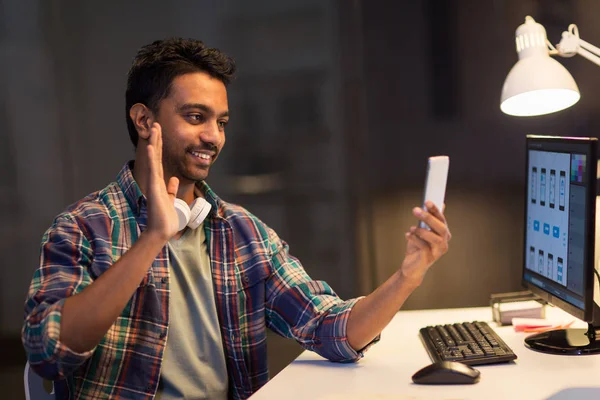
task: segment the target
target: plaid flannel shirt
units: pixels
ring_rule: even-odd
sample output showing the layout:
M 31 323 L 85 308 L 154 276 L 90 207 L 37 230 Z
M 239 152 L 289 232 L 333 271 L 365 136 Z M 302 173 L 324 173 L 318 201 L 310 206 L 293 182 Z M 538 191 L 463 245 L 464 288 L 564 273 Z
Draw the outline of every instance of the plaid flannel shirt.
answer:
M 121 314 L 94 349 L 83 353 L 74 352 L 60 341 L 61 314 L 65 299 L 82 291 L 121 257 L 133 244 L 146 227 L 147 219 L 146 200 L 132 176 L 132 164 L 128 163 L 121 170 L 115 182 L 75 203 L 57 217 L 42 238 L 40 264 L 33 277 L 26 302 L 22 339 L 32 368 L 41 376 L 54 380 L 57 398 L 94 399 L 114 398 L 151 399 L 156 393 L 169 327 L 169 259 L 166 245 L 158 254 L 144 278 Z M 316 352 L 329 360 L 344 362 L 355 361 L 363 356 L 349 345 L 346 336 L 346 327 L 349 314 L 357 299 L 342 301 L 325 282 L 311 280 L 297 259 L 289 254 L 287 244 L 271 229 L 243 208 L 220 200 L 204 182 L 197 187 L 212 205 L 212 209 L 203 226 L 206 234 L 215 289 L 216 304 L 230 384 L 229 398 L 247 398 L 268 381 L 266 327 L 283 336 L 295 339 L 305 348 Z

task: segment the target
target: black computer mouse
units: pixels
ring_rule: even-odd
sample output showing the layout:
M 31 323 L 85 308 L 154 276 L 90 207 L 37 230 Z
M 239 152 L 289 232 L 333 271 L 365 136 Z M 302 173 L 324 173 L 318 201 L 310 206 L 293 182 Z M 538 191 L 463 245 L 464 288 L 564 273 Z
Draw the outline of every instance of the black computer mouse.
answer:
M 419 384 L 473 384 L 479 382 L 481 372 L 463 363 L 452 361 L 442 361 L 440 362 L 436 362 L 425 367 L 416 372 L 412 377 L 413 382 Z

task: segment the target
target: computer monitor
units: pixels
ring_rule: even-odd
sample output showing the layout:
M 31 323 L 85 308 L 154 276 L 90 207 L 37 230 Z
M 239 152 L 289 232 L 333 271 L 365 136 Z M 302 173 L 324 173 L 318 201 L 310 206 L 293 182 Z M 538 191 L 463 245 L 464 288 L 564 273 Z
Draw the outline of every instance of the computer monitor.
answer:
M 596 339 L 596 331 L 600 326 L 600 310 L 594 299 L 596 273 L 595 266 L 597 255 L 596 244 L 597 138 L 575 138 L 528 135 L 526 139 L 526 173 L 527 179 L 525 213 L 524 258 L 522 278 L 523 284 L 544 300 L 587 322 L 590 329 L 561 329 L 533 335 L 525 339 L 526 346 L 534 350 L 551 353 L 568 354 L 588 354 L 600 352 L 600 338 Z

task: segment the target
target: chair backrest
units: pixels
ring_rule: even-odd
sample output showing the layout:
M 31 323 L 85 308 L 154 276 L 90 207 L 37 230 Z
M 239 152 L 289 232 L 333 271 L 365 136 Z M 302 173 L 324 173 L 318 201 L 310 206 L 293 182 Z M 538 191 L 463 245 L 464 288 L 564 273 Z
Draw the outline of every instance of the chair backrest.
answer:
M 27 361 L 24 372 L 24 380 L 25 396 L 26 400 L 54 400 L 55 398 L 53 385 L 52 381 L 46 380 L 35 373 L 31 368 Z M 46 389 L 46 385 L 51 390 L 50 392 Z

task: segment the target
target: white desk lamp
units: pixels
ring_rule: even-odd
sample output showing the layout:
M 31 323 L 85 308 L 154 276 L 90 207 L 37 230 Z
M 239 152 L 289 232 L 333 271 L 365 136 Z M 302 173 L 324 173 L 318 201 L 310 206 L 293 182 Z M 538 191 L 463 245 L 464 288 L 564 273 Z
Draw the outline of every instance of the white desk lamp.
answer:
M 571 106 L 579 100 L 580 94 L 577 86 L 571 74 L 557 61 L 549 56 L 556 55 L 564 57 L 570 57 L 579 54 L 596 64 L 600 66 L 600 49 L 579 38 L 578 27 L 574 24 L 569 25 L 568 31 L 563 32 L 560 43 L 555 47 L 548 41 L 544 27 L 528 15 L 524 23 L 518 27 L 515 34 L 516 46 L 519 60 L 510 71 L 504 83 L 502 91 L 500 109 L 507 114 L 517 116 L 532 116 L 546 114 L 562 110 Z

